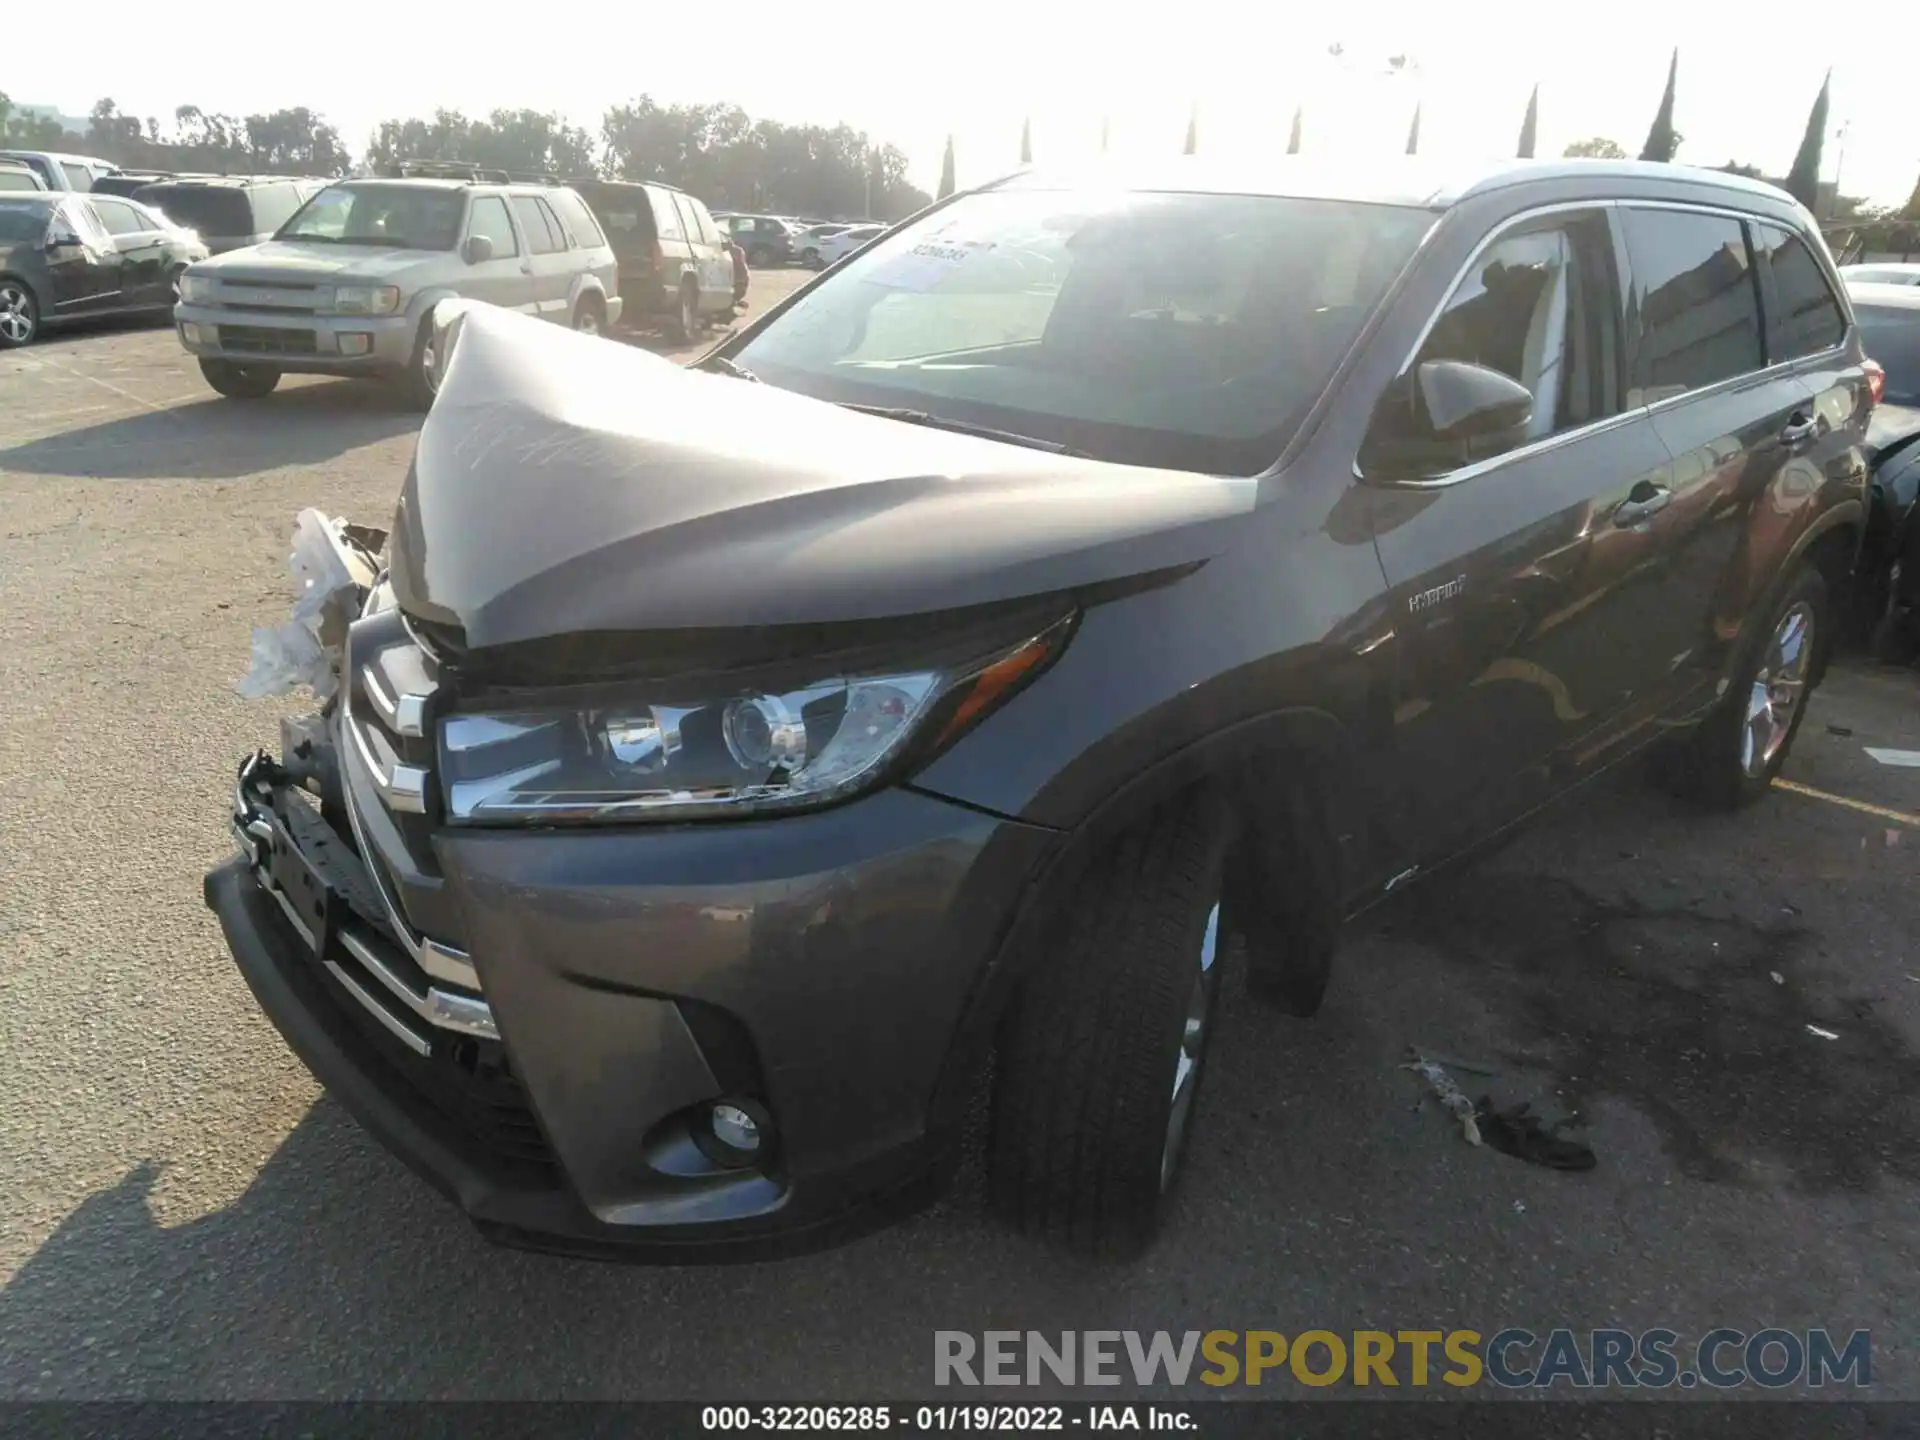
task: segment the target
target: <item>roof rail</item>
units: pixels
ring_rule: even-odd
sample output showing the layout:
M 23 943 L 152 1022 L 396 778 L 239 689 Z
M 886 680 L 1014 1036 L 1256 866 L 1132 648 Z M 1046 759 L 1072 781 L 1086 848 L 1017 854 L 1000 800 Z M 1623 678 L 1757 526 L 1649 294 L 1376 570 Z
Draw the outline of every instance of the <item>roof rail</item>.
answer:
M 403 160 L 378 167 L 379 178 L 429 178 L 461 180 L 477 183 L 561 184 L 565 182 L 553 171 L 511 170 L 459 161 Z

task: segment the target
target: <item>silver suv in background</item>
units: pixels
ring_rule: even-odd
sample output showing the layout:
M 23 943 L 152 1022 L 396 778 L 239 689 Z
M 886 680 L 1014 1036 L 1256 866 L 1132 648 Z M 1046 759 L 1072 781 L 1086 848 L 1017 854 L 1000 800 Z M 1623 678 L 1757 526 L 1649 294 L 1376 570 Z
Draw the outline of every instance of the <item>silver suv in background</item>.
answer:
M 561 186 L 407 178 L 342 181 L 315 194 L 267 243 L 219 255 L 191 267 L 183 278 L 175 314 L 180 338 L 215 391 L 232 398 L 255 399 L 269 395 L 285 372 L 394 378 L 422 408 L 430 404 L 440 382 L 430 314 L 439 301 L 460 295 L 597 334 L 620 317 L 616 256 L 586 204 L 571 190 Z

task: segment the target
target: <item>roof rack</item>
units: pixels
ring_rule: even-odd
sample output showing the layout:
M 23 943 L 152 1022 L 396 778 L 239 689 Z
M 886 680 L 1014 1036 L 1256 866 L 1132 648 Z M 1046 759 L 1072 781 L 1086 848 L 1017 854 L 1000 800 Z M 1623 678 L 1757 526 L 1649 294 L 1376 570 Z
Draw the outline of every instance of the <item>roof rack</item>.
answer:
M 477 183 L 496 183 L 557 184 L 566 183 L 552 171 L 530 171 L 478 166 L 468 162 L 450 161 L 404 160 L 379 167 L 380 178 L 427 178 L 461 180 Z

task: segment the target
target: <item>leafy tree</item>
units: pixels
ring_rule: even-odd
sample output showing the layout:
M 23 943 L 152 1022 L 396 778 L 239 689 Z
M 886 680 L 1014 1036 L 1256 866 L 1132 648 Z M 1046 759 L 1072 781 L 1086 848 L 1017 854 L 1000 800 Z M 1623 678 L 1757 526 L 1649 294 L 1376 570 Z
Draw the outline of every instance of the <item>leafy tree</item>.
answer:
M 1682 137 L 1674 129 L 1674 111 L 1677 74 L 1677 46 L 1671 54 L 1669 72 L 1663 96 L 1639 158 L 1646 161 L 1669 162 L 1673 160 Z
M 1409 155 L 1417 155 L 1419 146 L 1421 119 L 1421 106 L 1417 103 L 1409 130 L 1405 153 Z
M 1562 155 L 1568 158 L 1590 158 L 1614 160 L 1627 159 L 1627 152 L 1617 141 L 1603 137 L 1594 137 L 1568 144 Z
M 1031 121 L 1029 117 L 1023 121 L 1020 148 L 1020 163 L 1025 166 L 1033 163 L 1031 133 Z
M 1538 85 L 1536 84 L 1531 93 L 1525 113 L 1519 139 L 1517 157 L 1527 159 L 1535 158 L 1538 111 Z
M 1300 154 L 1302 137 L 1302 124 L 1303 118 L 1302 107 L 1296 106 L 1292 120 L 1286 154 Z
M 936 199 L 944 199 L 955 193 L 955 162 L 953 138 L 950 133 L 946 141 Z
M 1752 179 L 1763 180 L 1767 178 L 1761 168 L 1753 165 L 1730 161 L 1721 167 L 1715 167 L 1721 172 Z
M 1817 207 L 1819 199 L 1819 175 L 1829 108 L 1831 73 L 1829 69 L 1811 109 L 1799 148 L 1783 187 L 1811 211 Z
M 471 120 L 460 111 L 437 110 L 429 121 L 416 118 L 382 121 L 370 140 L 366 158 L 376 168 L 385 168 L 405 160 L 464 161 L 483 167 L 574 176 L 596 173 L 597 168 L 593 138 L 582 128 L 567 124 L 559 115 L 522 108 L 518 110 L 496 109 L 485 120 Z
M 1187 155 L 1193 155 L 1197 153 L 1197 106 L 1190 108 L 1190 116 L 1187 128 L 1183 153 Z

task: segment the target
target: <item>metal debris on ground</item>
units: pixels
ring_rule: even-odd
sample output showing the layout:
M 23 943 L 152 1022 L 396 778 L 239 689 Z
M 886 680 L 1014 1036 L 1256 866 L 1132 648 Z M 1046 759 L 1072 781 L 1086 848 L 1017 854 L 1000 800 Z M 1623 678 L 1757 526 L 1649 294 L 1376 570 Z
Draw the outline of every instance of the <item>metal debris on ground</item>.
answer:
M 1770 975 L 1771 981 L 1777 985 L 1782 985 L 1786 982 L 1782 973 L 1778 971 L 1770 971 Z
M 1816 1037 L 1832 1041 L 1839 1038 L 1838 1033 L 1810 1023 L 1805 1027 L 1808 1032 Z
M 1400 1067 L 1418 1074 L 1435 1098 L 1456 1118 L 1468 1143 L 1477 1147 L 1483 1143 L 1476 1119 L 1476 1105 L 1441 1066 L 1410 1049 L 1414 1059 Z

